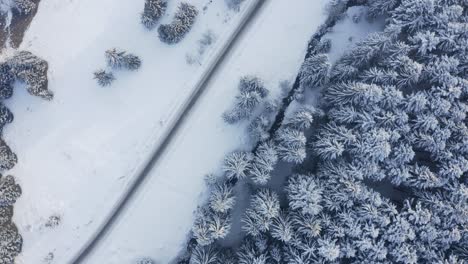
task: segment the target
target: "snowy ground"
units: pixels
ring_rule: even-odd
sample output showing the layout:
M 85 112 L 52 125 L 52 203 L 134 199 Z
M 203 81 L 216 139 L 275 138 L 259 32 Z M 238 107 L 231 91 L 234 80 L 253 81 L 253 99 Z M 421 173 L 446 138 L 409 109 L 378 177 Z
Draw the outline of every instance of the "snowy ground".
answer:
M 112 229 L 107 237 L 93 253 L 86 263 L 128 263 L 140 256 L 151 256 L 159 263 L 168 263 L 184 246 L 193 221 L 193 212 L 202 201 L 206 190 L 203 179 L 205 174 L 212 172 L 219 173 L 215 168 L 219 168 L 225 153 L 241 148 L 249 149 L 250 142 L 245 136 L 246 124 L 231 126 L 224 124 L 221 115 L 225 110 L 230 108 L 238 91 L 237 87 L 240 77 L 246 75 L 256 75 L 264 80 L 267 86 L 272 92 L 272 98 L 280 95 L 279 82 L 283 80 L 291 80 L 295 77 L 304 57 L 307 41 L 321 23 L 325 21 L 324 7 L 327 1 L 297 0 L 293 2 L 272 0 L 265 3 L 258 17 L 243 37 L 243 39 L 227 57 L 217 74 L 213 79 L 176 136 L 144 185 Z
M 40 263 L 49 252 L 54 253 L 54 263 L 66 263 L 94 230 L 136 173 L 148 152 L 155 145 L 178 106 L 185 100 L 209 58 L 222 46 L 230 31 L 239 21 L 240 13 L 227 10 L 223 1 L 195 0 L 189 2 L 198 7 L 201 13 L 193 29 L 182 42 L 174 46 L 165 45 L 158 40 L 156 31 L 148 32 L 139 23 L 139 16 L 144 4 L 144 0 L 83 0 L 75 1 L 53 0 L 42 0 L 37 14 L 25 36 L 21 49 L 29 50 L 49 61 L 49 88 L 55 92 L 55 99 L 50 103 L 28 95 L 24 89 L 17 89 L 13 98 L 6 103 L 15 115 L 15 122 L 5 128 L 4 138 L 20 158 L 18 164 L 10 173 L 17 177 L 23 189 L 23 195 L 16 205 L 14 218 L 24 238 L 23 254 L 18 258 L 18 263 Z M 103 52 L 110 47 L 123 48 L 140 56 L 144 62 L 139 72 L 116 72 L 117 81 L 110 87 L 100 88 L 92 78 L 92 71 L 105 66 Z M 209 30 L 214 34 L 217 40 L 194 65 L 187 65 L 186 54 L 197 54 L 199 47 L 198 40 Z M 160 22 L 169 23 L 179 1 L 170 1 L 166 15 Z M 56 229 L 46 228 L 46 221 L 52 215 L 57 215 L 63 220 Z

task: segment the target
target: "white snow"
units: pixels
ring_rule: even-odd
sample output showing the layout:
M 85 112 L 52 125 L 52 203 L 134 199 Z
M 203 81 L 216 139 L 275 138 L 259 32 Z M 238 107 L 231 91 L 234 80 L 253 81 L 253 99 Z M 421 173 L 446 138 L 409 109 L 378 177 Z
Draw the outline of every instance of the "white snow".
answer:
M 200 9 L 200 14 L 193 29 L 181 43 L 171 46 L 161 43 L 157 36 L 156 30 L 148 32 L 139 24 L 139 16 L 144 4 L 144 0 L 81 0 L 77 1 L 51 0 L 42 0 L 38 12 L 25 36 L 21 49 L 29 50 L 49 61 L 49 87 L 56 95 L 51 103 L 31 96 L 21 87 L 16 87 L 14 96 L 6 103 L 15 115 L 15 121 L 4 129 L 4 138 L 19 157 L 18 165 L 9 172 L 17 177 L 23 189 L 23 195 L 16 205 L 14 220 L 24 238 L 23 254 L 18 258 L 17 263 L 40 263 L 49 252 L 54 253 L 54 263 L 66 263 L 95 229 L 133 177 L 147 154 L 157 142 L 178 105 L 185 101 L 194 83 L 203 71 L 207 61 L 223 43 L 239 20 L 240 13 L 227 10 L 223 1 L 195 0 L 189 1 Z M 104 51 L 113 47 L 118 47 L 139 55 L 143 61 L 142 68 L 137 72 L 114 72 L 118 80 L 110 87 L 100 88 L 92 78 L 93 71 L 105 66 Z M 216 35 L 217 42 L 204 53 L 200 66 L 187 65 L 185 55 L 198 49 L 198 41 L 208 29 Z M 59 215 L 62 220 L 61 225 L 55 229 L 46 228 L 45 223 L 51 215 Z M 160 22 L 169 23 L 180 0 L 169 1 L 168 13 Z
M 308 41 L 317 28 L 325 19 L 324 8 L 327 1 L 296 0 L 293 4 L 289 1 L 266 1 L 258 17 L 244 35 L 242 40 L 228 56 L 185 122 L 139 192 L 105 239 L 95 250 L 86 263 L 130 263 L 141 256 L 149 256 L 155 259 L 157 263 L 168 263 L 183 249 L 194 218 L 193 212 L 202 202 L 206 188 L 204 184 L 204 175 L 211 172 L 219 173 L 221 162 L 225 154 L 236 149 L 249 149 L 251 144 L 245 135 L 246 123 L 232 126 L 224 124 L 221 114 L 232 106 L 233 99 L 238 92 L 237 87 L 240 77 L 247 75 L 256 75 L 265 81 L 266 85 L 272 92 L 272 98 L 280 95 L 279 82 L 286 79 L 293 80 L 302 62 Z

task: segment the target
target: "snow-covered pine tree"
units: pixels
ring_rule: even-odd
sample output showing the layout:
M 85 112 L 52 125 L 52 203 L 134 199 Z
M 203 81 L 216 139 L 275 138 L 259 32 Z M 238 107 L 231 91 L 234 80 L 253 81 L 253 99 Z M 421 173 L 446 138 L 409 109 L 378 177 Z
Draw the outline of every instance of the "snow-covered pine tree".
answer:
M 41 97 L 46 100 L 50 100 L 54 97 L 52 91 L 48 90 L 48 78 L 47 80 L 48 63 L 44 60 L 38 57 L 27 51 L 20 51 L 6 61 L 7 64 L 10 69 L 11 74 L 18 80 L 23 81 L 27 85 L 27 89 L 30 94 Z
M 141 17 L 141 23 L 148 29 L 152 29 L 166 11 L 167 7 L 167 1 L 165 0 L 146 0 L 145 2 L 143 14 L 142 12 Z
M 13 121 L 14 117 L 12 113 L 6 106 L 1 103 L 0 104 L 0 130 L 1 132 L 5 124 L 10 123 Z
M 0 206 L 0 226 L 3 226 L 7 224 L 8 223 L 10 223 L 13 216 L 13 206 Z
M 108 49 L 105 53 L 106 60 L 108 65 L 113 68 L 115 69 L 119 69 L 121 68 L 129 70 L 138 70 L 141 65 L 141 61 L 138 56 L 125 52 L 127 51 L 120 50 L 116 48 Z
M 180 42 L 190 30 L 195 22 L 196 18 L 198 15 L 198 11 L 195 6 L 184 2 L 180 3 L 180 4 L 172 22 L 169 24 L 160 25 L 158 29 L 159 36 L 160 40 L 166 43 L 170 44 L 174 44 Z
M 0 207 L 13 205 L 16 201 L 21 195 L 22 191 L 20 187 L 15 181 L 14 177 L 9 175 L 7 176 L 3 176 L 3 178 L 0 174 Z
M 7 63 L 1 63 L 0 66 L 0 100 L 2 100 L 7 99 L 11 97 L 13 93 L 13 83 L 15 79 L 14 75 L 11 73 L 11 69 L 8 65 Z
M 13 153 L 9 146 L 8 146 L 4 140 L 0 138 L 0 170 L 9 170 L 15 166 L 17 162 L 17 157 L 15 153 Z
M 226 183 L 221 183 L 223 184 L 216 184 L 210 196 L 209 204 L 211 209 L 215 212 L 218 213 L 226 213 L 230 211 L 233 207 L 235 203 L 234 191 L 232 187 Z
M 233 152 L 227 155 L 224 160 L 224 164 L 223 169 L 228 179 L 236 179 L 241 180 L 247 177 L 248 171 L 251 165 L 252 157 L 251 153 L 239 151 Z
M 303 63 L 301 67 L 300 74 L 300 78 L 301 86 L 305 87 L 314 88 L 323 85 L 327 80 L 329 70 L 331 65 L 328 60 L 328 56 L 324 54 L 318 54 L 308 57 Z
M 7 264 L 14 263 L 17 255 L 21 252 L 22 246 L 23 241 L 21 236 L 18 232 L 17 227 L 12 223 L 8 223 L 8 224 L 0 226 L 0 264 Z
M 104 87 L 105 86 L 110 86 L 115 79 L 115 78 L 112 72 L 108 72 L 102 69 L 95 71 L 94 74 L 94 79 L 96 79 L 99 85 Z

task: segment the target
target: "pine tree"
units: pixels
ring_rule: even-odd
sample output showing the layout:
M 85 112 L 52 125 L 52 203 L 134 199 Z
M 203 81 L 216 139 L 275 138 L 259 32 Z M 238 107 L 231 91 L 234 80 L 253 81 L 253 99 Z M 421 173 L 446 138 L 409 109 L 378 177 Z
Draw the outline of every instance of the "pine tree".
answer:
M 218 254 L 217 250 L 214 247 L 210 246 L 201 247 L 203 246 L 197 246 L 193 251 L 190 260 L 189 264 L 217 264 L 218 262 Z
M 13 83 L 15 78 L 11 71 L 11 69 L 8 65 L 7 63 L 3 63 L 1 64 L 0 65 L 0 99 L 2 100 L 7 99 L 11 97 L 13 93 Z
M 105 86 L 110 86 L 115 79 L 115 78 L 112 72 L 107 72 L 104 70 L 101 69 L 94 72 L 94 79 L 96 79 L 99 85 L 104 87 Z
M 170 24 L 160 25 L 158 29 L 159 36 L 160 40 L 166 43 L 170 44 L 174 44 L 180 42 L 190 30 L 195 22 L 195 20 L 198 14 L 196 7 L 187 3 L 182 3 L 178 6 L 178 10 L 177 10 L 173 20 Z
M 229 179 L 236 179 L 240 180 L 246 178 L 249 169 L 251 164 L 252 157 L 250 153 L 244 152 L 234 152 L 227 155 L 224 160 L 224 164 L 223 169 Z
M 322 205 L 320 204 L 322 199 L 323 190 L 316 182 L 313 178 L 313 176 L 299 175 L 294 175 L 289 178 L 288 183 L 286 190 L 288 194 L 289 205 L 292 209 L 301 211 L 303 215 L 304 214 L 317 215 L 322 211 Z
M 139 69 L 141 65 L 141 61 L 138 56 L 131 54 L 127 53 L 126 51 L 115 49 L 117 48 L 113 48 L 106 51 L 105 54 L 107 62 L 107 64 L 111 67 L 115 69 L 118 69 L 123 68 L 129 70 L 135 70 Z
M 23 242 L 21 236 L 18 232 L 17 227 L 11 223 L 6 225 L 0 226 L 0 264 L 9 264 L 15 262 L 15 258 L 21 251 Z
M 158 21 L 162 16 L 165 12 L 167 8 L 167 2 L 164 0 L 146 0 L 143 13 L 141 15 L 141 22 L 147 29 L 151 29 L 156 25 Z
M 17 157 L 15 153 L 13 153 L 9 146 L 8 146 L 4 140 L 0 138 L 0 170 L 9 170 L 15 166 L 17 162 Z
M 301 68 L 300 78 L 301 86 L 313 88 L 319 86 L 323 85 L 327 81 L 328 73 L 330 68 L 330 64 L 328 61 L 328 56 L 324 54 L 319 54 L 311 56 L 305 60 Z
M 38 57 L 27 51 L 19 51 L 12 57 L 7 60 L 7 64 L 10 69 L 11 73 L 16 79 L 26 83 L 28 92 L 33 95 L 38 96 L 44 99 L 49 100 L 53 99 L 53 94 L 48 88 L 48 78 L 47 80 L 48 63 L 44 60 Z
M 8 223 L 10 223 L 13 216 L 13 206 L 0 206 L 0 226 L 4 226 Z
M 5 106 L 1 103 L 0 104 L 0 131 L 1 131 L 4 125 L 13 121 L 14 117 L 10 110 Z
M 13 176 L 7 175 L 9 176 L 0 176 L 0 206 L 12 206 L 21 195 L 22 192 L 20 186 L 16 184 L 15 180 Z
M 211 194 L 209 203 L 210 207 L 214 212 L 221 213 L 226 213 L 230 211 L 233 207 L 235 204 L 235 199 L 233 191 L 233 188 L 225 183 L 221 184 L 217 184 Z

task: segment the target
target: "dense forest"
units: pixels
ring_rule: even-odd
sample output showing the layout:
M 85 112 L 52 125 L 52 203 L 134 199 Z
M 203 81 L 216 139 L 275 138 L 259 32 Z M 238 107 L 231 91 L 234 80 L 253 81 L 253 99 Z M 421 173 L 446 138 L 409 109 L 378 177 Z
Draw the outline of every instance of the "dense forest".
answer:
M 198 212 L 188 249 L 178 262 L 195 264 L 234 263 L 248 264 L 279 263 L 464 263 L 468 256 L 468 123 L 468 2 L 464 0 L 386 0 L 351 1 L 332 1 L 330 14 L 337 17 L 350 3 L 367 5 L 368 18 L 386 17 L 385 30 L 371 34 L 332 65 L 327 59 L 330 42 L 314 39 L 296 81 L 300 85 L 295 101 L 301 106 L 280 115 L 281 104 L 267 100 L 268 92 L 258 78 L 246 77 L 241 80 L 235 106 L 222 117 L 231 124 L 248 120 L 250 134 L 259 142 L 253 151 L 237 151 L 226 156 L 223 167 L 224 175 L 209 178 L 211 194 L 207 203 Z M 243 241 L 226 246 L 236 221 L 241 221 Z M 241 217 L 237 216 L 236 202 L 243 199 L 238 195 L 249 195 L 250 202 Z M 321 90 L 318 106 L 308 105 L 303 97 L 316 90 Z M 272 187 L 284 178 L 281 188 Z M 278 116 L 282 118 L 279 126 L 275 126 Z M 248 190 L 239 192 L 239 184 Z

